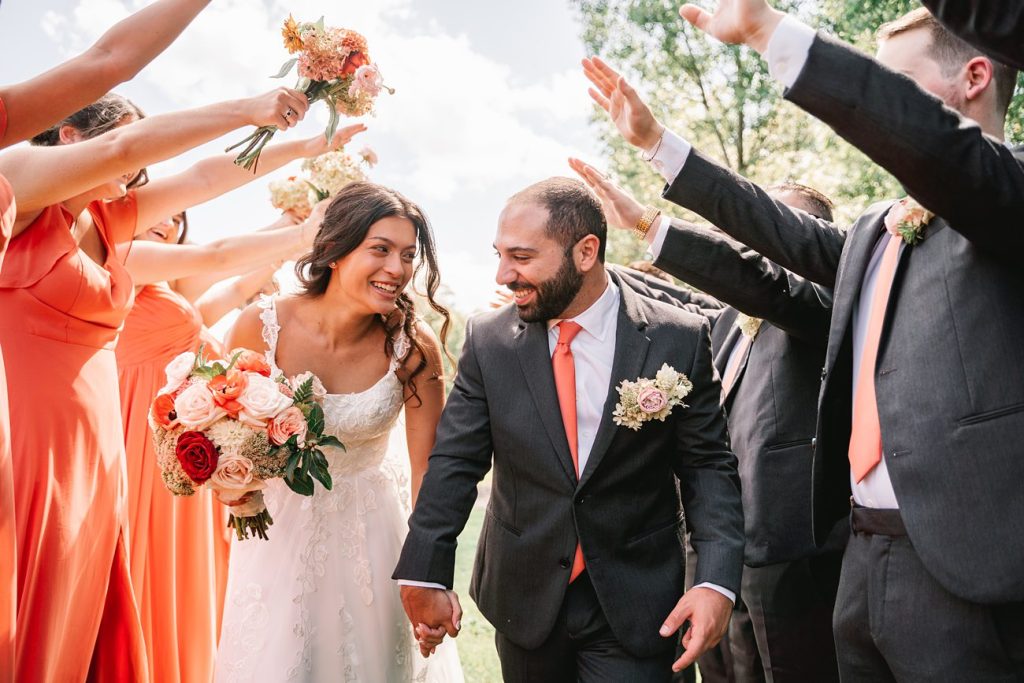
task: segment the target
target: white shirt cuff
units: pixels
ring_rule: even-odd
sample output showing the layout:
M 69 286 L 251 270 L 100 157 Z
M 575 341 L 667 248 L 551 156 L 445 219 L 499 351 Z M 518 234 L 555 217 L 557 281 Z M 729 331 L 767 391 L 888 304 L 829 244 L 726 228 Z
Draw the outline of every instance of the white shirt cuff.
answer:
M 735 605 L 736 599 L 736 595 L 731 591 L 722 587 L 712 583 L 705 582 L 692 587 L 695 588 L 707 588 L 718 592 L 726 597 Z
M 814 29 L 788 14 L 778 25 L 770 38 L 764 56 L 767 62 L 770 75 L 787 88 L 793 87 L 807 60 L 810 48 L 816 36 Z
M 650 160 L 651 165 L 670 185 L 684 166 L 692 148 L 691 144 L 674 132 L 666 128 L 656 152 Z M 645 157 L 650 157 L 653 149 L 645 151 Z
M 443 590 L 447 590 L 447 587 L 441 584 L 430 582 L 417 581 L 413 580 L 398 579 L 396 583 L 400 586 L 410 586 L 426 588 L 433 588 Z
M 654 223 L 648 231 L 645 237 L 649 244 L 649 250 L 653 261 L 657 261 L 659 257 L 670 226 L 670 220 L 663 214 L 658 216 Z

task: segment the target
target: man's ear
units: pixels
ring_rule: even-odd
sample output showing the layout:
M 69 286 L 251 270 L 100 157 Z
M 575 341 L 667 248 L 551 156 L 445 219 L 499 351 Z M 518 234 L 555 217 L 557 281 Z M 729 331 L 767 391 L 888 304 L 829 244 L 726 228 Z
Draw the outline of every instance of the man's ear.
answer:
M 62 125 L 59 130 L 59 139 L 61 144 L 67 144 L 82 141 L 84 138 L 78 130 L 72 126 L 68 125 Z
M 596 235 L 590 234 L 582 238 L 574 247 L 574 255 L 577 267 L 583 273 L 589 272 L 599 261 L 600 241 Z
M 978 56 L 973 58 L 965 65 L 966 81 L 964 95 L 967 101 L 974 101 L 990 88 L 994 87 L 993 79 L 994 69 L 992 62 L 987 57 Z

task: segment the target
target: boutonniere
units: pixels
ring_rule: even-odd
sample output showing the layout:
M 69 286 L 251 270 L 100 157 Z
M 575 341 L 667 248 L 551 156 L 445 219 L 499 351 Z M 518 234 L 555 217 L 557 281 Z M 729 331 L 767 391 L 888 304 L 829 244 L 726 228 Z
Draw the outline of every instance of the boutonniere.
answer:
M 667 364 L 663 365 L 654 378 L 639 378 L 635 381 L 624 380 L 617 388 L 620 399 L 613 412 L 614 423 L 636 431 L 646 422 L 652 420 L 664 421 L 676 406 L 686 407 L 682 400 L 692 391 L 692 384 L 685 374 L 678 372 Z
M 890 234 L 901 237 L 905 243 L 912 246 L 920 242 L 923 238 L 923 232 L 926 225 L 934 218 L 935 214 L 922 206 L 910 197 L 905 197 L 892 206 L 884 219 L 885 227 Z
M 756 337 L 763 322 L 763 319 L 754 317 L 739 312 L 736 321 L 736 325 L 744 335 L 752 340 Z

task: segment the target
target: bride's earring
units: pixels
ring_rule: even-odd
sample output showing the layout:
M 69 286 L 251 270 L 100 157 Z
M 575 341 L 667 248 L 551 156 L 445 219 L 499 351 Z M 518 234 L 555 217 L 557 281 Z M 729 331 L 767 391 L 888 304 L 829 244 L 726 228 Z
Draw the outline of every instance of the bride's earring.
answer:
M 335 269 L 336 267 L 336 262 L 332 262 L 328 265 L 331 269 Z

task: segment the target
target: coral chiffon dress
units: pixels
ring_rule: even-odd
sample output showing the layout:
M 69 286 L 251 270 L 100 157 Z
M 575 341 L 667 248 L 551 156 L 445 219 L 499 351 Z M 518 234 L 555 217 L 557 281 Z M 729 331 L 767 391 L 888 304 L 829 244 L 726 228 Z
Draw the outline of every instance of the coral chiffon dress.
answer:
M 19 683 L 93 680 L 106 681 L 139 681 L 148 677 L 140 622 L 131 587 L 125 529 L 127 517 L 124 447 L 114 349 L 118 333 L 133 300 L 133 285 L 114 245 L 131 239 L 124 226 L 135 226 L 135 204 L 131 195 L 125 201 L 91 203 L 88 208 L 107 253 L 100 264 L 78 247 L 71 230 L 76 218 L 61 205 L 47 207 L 26 230 L 11 240 L 0 274 L 0 344 L 6 369 L 9 396 L 17 549 L 17 591 L 16 678 Z
M 220 356 L 220 346 L 205 327 L 195 307 L 165 283 L 143 286 L 137 293 L 116 348 L 128 476 L 130 566 L 146 642 L 151 678 L 155 683 L 200 682 L 212 680 L 227 571 L 228 538 L 226 524 L 230 512 L 204 488 L 191 497 L 175 497 L 164 487 L 157 464 L 147 417 L 152 400 L 165 383 L 164 366 L 181 352 L 198 351 L 201 344 L 208 356 Z

